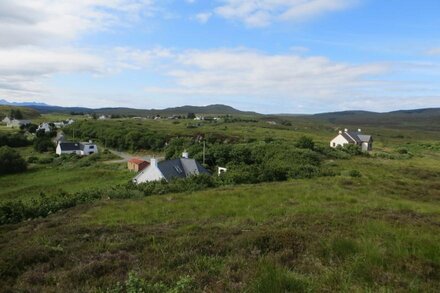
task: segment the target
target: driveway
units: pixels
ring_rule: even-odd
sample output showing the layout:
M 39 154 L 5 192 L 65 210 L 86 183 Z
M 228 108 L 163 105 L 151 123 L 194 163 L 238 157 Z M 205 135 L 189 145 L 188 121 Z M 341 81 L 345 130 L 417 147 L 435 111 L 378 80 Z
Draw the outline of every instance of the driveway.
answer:
M 150 162 L 150 161 L 153 156 L 149 155 L 143 156 L 138 156 L 125 152 L 118 151 L 107 148 L 111 153 L 115 155 L 120 157 L 122 159 L 108 161 L 105 163 L 122 163 L 126 162 L 135 157 L 138 158 L 140 158 L 146 161 Z M 163 157 L 161 157 L 155 156 L 156 159 L 161 160 L 165 158 Z

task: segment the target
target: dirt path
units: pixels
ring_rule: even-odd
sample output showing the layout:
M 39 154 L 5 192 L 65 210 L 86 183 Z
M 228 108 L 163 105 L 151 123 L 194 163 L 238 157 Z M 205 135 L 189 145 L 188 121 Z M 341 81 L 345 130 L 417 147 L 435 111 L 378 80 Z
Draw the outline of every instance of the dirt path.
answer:
M 122 159 L 116 160 L 107 161 L 104 163 L 122 163 L 126 162 L 132 158 L 136 157 L 147 161 L 150 162 L 150 161 L 153 156 L 149 155 L 143 156 L 138 156 L 125 152 L 118 151 L 107 148 L 111 153 L 115 155 L 120 157 Z M 161 157 L 155 156 L 156 159 L 161 160 L 165 158 Z

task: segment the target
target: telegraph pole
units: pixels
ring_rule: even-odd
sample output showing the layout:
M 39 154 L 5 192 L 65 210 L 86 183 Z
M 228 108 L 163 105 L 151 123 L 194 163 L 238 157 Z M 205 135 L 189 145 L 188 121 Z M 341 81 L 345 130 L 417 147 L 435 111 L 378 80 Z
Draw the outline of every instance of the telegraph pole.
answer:
M 206 141 L 204 141 L 203 144 L 203 165 L 205 165 L 205 153 L 206 145 Z

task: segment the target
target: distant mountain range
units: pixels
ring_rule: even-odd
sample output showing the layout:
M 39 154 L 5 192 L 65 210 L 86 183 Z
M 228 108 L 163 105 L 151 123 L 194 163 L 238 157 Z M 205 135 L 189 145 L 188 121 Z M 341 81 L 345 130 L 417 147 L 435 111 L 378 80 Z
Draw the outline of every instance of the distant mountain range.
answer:
M 118 115 L 141 116 L 166 115 L 185 115 L 189 113 L 216 115 L 214 114 L 223 115 L 231 114 L 240 115 L 261 115 L 255 112 L 242 111 L 226 105 L 217 104 L 205 106 L 192 106 L 188 105 L 179 107 L 175 107 L 163 109 L 138 109 L 122 107 L 108 108 L 101 108 L 95 109 L 84 107 L 65 107 L 49 105 L 44 103 L 32 102 L 25 102 L 21 103 L 17 102 L 9 102 L 3 99 L 0 100 L 0 105 L 21 106 L 31 108 L 37 110 L 41 113 L 51 113 L 55 112 L 60 113 L 72 113 L 70 112 L 92 113 L 108 115 Z
M 427 109 L 402 110 L 383 113 L 366 111 L 347 111 L 323 113 L 311 115 L 304 115 L 282 114 L 266 116 L 281 116 L 288 117 L 301 116 L 307 119 L 326 121 L 339 126 L 356 127 L 379 126 L 384 126 L 399 127 L 404 125 L 416 128 L 430 129 L 435 131 L 440 130 L 440 108 L 425 108 Z M 65 107 L 48 105 L 44 103 L 34 102 L 25 102 L 21 103 L 15 102 L 10 102 L 0 99 L 0 105 L 17 106 L 22 106 L 36 110 L 41 113 L 69 113 L 73 112 L 80 113 L 95 113 L 99 115 L 113 115 L 142 116 L 140 117 L 159 115 L 163 116 L 180 115 L 185 115 L 188 113 L 192 113 L 204 115 L 244 115 L 255 116 L 264 115 L 254 112 L 246 111 L 242 111 L 226 105 L 219 104 L 204 106 L 192 106 L 188 105 L 163 109 L 138 109 L 122 107 L 93 109 L 84 107 Z
M 3 99 L 0 99 L 0 105 L 17 106 L 50 106 L 46 104 L 45 103 L 33 102 L 9 102 Z

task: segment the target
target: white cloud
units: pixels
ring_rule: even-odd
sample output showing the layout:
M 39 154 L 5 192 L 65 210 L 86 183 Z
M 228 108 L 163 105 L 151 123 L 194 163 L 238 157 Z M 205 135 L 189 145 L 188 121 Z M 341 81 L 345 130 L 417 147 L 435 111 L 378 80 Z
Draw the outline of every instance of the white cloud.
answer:
M 369 78 L 380 76 L 388 71 L 389 66 L 385 64 L 374 64 L 354 65 L 334 62 L 324 57 L 302 57 L 294 54 L 276 55 L 271 55 L 247 49 L 222 49 L 205 51 L 197 50 L 186 51 L 174 54 L 173 60 L 164 74 L 171 78 L 173 83 L 165 87 L 150 87 L 146 89 L 146 93 L 152 94 L 191 96 L 231 97 L 254 100 L 274 99 L 280 101 L 297 101 L 306 102 L 310 101 L 331 103 L 346 98 L 354 93 L 358 94 L 376 87 L 382 83 Z
M 250 27 L 261 27 L 269 25 L 276 21 L 290 21 L 295 22 L 304 21 L 321 15 L 325 13 L 346 9 L 354 4 L 357 0 L 223 0 L 224 4 L 216 8 L 215 12 L 224 18 L 241 21 Z
M 47 93 L 49 90 L 45 85 L 45 81 L 55 74 L 60 73 L 85 72 L 95 74 L 101 74 L 107 71 L 104 59 L 86 52 L 66 48 L 53 50 L 37 48 L 32 48 L 0 49 L 0 95 L 8 97 L 18 97 L 41 96 Z
M 207 23 L 210 18 L 211 18 L 212 14 L 211 12 L 207 12 L 203 13 L 200 13 L 195 16 L 196 20 L 201 23 Z
M 153 0 L 19 0 L 0 0 L 0 96 L 7 98 L 18 98 L 41 97 L 51 90 L 45 85 L 48 79 L 57 73 L 71 73 L 86 72 L 92 74 L 114 71 L 124 67 L 117 62 L 109 65 L 106 57 L 74 46 L 73 42 L 87 33 L 110 29 L 116 26 L 125 26 L 134 22 L 141 16 L 150 15 L 154 10 Z
M 426 51 L 425 52 L 426 55 L 431 56 L 440 56 L 440 48 L 432 48 Z
M 57 43 L 72 40 L 83 34 L 99 30 L 104 30 L 116 25 L 121 25 L 134 20 L 140 16 L 152 13 L 153 5 L 153 0 L 78 0 L 74 1 L 66 0 L 2 0 L 0 3 L 0 46 L 5 47 L 9 47 L 23 45 L 48 45 L 52 46 Z

